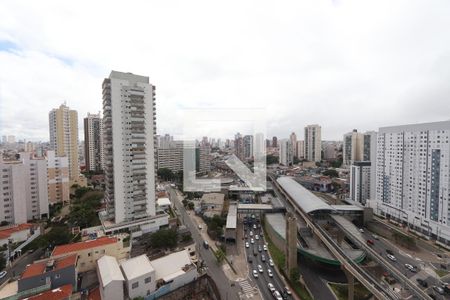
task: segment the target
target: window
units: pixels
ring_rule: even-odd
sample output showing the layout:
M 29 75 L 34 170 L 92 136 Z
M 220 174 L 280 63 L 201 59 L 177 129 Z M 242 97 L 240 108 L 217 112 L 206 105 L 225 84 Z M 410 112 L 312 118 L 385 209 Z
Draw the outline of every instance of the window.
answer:
M 139 286 L 139 282 L 134 282 L 136 283 L 132 283 L 132 289 L 134 289 L 138 287 Z
M 148 278 L 144 278 L 146 279 L 144 280 L 146 284 L 150 282 L 151 282 L 151 277 L 146 277 Z
M 55 274 L 55 279 L 59 279 L 60 278 L 60 274 Z

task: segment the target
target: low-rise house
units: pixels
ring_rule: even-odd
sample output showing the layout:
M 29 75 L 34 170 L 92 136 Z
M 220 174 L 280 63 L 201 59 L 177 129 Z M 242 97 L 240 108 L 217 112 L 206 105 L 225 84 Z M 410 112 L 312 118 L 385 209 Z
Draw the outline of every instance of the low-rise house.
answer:
M 10 238 L 12 243 L 17 243 L 26 241 L 33 233 L 34 225 L 25 223 L 26 224 L 21 224 L 12 226 L 4 227 L 0 229 L 0 246 L 7 245 Z
M 201 205 L 202 209 L 204 212 L 204 216 L 211 217 L 215 215 L 221 215 L 223 211 L 224 199 L 225 195 L 221 193 L 204 193 L 201 199 Z
M 155 270 L 149 260 L 147 256 L 144 254 L 124 261 L 121 265 L 126 281 L 125 286 L 126 284 L 127 291 L 129 298 L 133 299 L 139 297 L 146 297 L 150 295 L 156 288 L 155 274 Z
M 77 264 L 77 255 L 73 254 L 55 259 L 52 258 L 34 262 L 33 264 L 28 265 L 18 281 L 18 293 L 23 292 L 28 290 L 41 288 L 48 284 L 50 289 L 56 289 L 66 285 L 71 285 L 74 291 L 77 289 L 77 272 L 76 268 Z
M 26 300 L 70 300 L 72 295 L 73 289 L 71 284 L 67 284 L 52 290 L 46 291 L 36 295 L 26 298 Z
M 77 271 L 81 273 L 84 272 L 94 270 L 96 269 L 96 261 L 105 255 L 112 256 L 119 260 L 128 258 L 131 250 L 130 242 L 127 240 L 129 236 L 128 234 L 123 234 L 112 237 L 108 236 L 101 237 L 93 240 L 88 240 L 76 243 L 57 246 L 54 249 L 51 255 L 54 258 L 62 257 L 67 255 L 76 254 L 78 258 L 78 262 Z
M 125 280 L 121 270 L 117 261 L 115 257 L 105 255 L 97 261 L 97 275 L 100 284 L 99 288 L 100 296 L 102 300 L 122 300 L 124 297 L 124 290 L 123 288 Z

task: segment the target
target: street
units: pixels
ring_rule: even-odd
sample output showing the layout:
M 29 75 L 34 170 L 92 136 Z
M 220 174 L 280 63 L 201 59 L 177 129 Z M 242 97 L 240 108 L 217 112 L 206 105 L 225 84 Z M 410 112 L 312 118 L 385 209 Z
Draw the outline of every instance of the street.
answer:
M 203 241 L 197 227 L 195 225 L 187 214 L 175 191 L 171 186 L 167 186 L 171 200 L 181 217 L 184 224 L 192 234 L 192 237 L 196 244 L 198 253 L 201 258 L 207 266 L 207 274 L 213 279 L 217 286 L 221 295 L 221 298 L 225 300 L 238 300 L 239 298 L 238 294 L 240 290 L 239 285 L 235 284 L 228 279 L 219 265 L 214 255 L 210 249 L 205 249 L 202 245 Z
M 24 254 L 22 257 L 18 258 L 20 260 L 15 263 L 12 268 L 8 268 L 4 269 L 8 272 L 6 276 L 0 280 L 0 284 L 4 283 L 4 282 L 10 278 L 15 277 L 21 275 L 24 271 L 27 265 L 32 263 L 34 261 L 39 259 L 41 255 L 43 255 L 44 251 L 43 249 L 39 249 L 29 254 Z

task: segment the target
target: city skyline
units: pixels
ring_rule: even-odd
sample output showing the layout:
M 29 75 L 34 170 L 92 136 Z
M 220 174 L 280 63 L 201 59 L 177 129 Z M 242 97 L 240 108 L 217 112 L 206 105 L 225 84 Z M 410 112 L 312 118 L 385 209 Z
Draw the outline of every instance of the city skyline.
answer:
M 397 2 L 357 3 L 342 1 L 328 1 L 313 4 L 297 3 L 275 6 L 260 2 L 255 12 L 253 4 L 240 5 L 237 11 L 232 2 L 226 6 L 200 2 L 175 6 L 164 3 L 142 3 L 140 11 L 108 3 L 109 14 L 95 14 L 97 8 L 105 9 L 102 3 L 91 4 L 89 11 L 82 5 L 61 6 L 44 2 L 23 4 L 9 1 L 0 3 L 0 68 L 9 71 L 0 73 L 0 134 L 21 136 L 28 140 L 47 140 L 46 112 L 64 102 L 79 113 L 79 128 L 83 128 L 81 117 L 101 109 L 101 81 L 112 70 L 125 70 L 138 74 L 147 74 L 158 88 L 157 110 L 160 117 L 158 134 L 168 132 L 175 134 L 180 125 L 178 121 L 182 108 L 263 107 L 272 114 L 268 120 L 268 136 L 288 137 L 291 131 L 300 133 L 305 125 L 318 123 L 323 127 L 323 140 L 337 140 L 356 127 L 362 132 L 386 126 L 448 120 L 448 81 L 450 77 L 449 38 L 441 29 L 450 27 L 448 16 L 450 3 L 440 2 L 439 11 L 426 3 Z M 151 32 L 151 39 L 142 39 L 141 34 L 129 28 L 159 28 Z M 116 43 L 116 34 L 126 33 L 135 46 Z M 228 128 L 217 136 L 231 136 L 241 128 Z M 94 24 L 110 24 L 110 34 Z M 104 34 L 101 45 L 95 41 Z M 352 121 L 351 125 L 343 123 L 343 119 Z M 227 22 L 231 14 L 234 24 Z M 181 23 L 171 22 L 174 17 Z M 146 18 L 149 10 L 152 18 Z

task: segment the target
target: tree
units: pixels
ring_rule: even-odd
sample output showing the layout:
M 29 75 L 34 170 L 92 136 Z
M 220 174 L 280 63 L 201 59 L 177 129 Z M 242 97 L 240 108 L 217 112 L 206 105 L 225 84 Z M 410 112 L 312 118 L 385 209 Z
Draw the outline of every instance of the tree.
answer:
M 150 244 L 152 248 L 172 248 L 176 246 L 177 244 L 177 238 L 178 234 L 176 230 L 172 229 L 162 229 L 150 235 Z
M 280 163 L 279 162 L 279 158 L 277 156 L 271 155 L 270 154 L 266 156 L 266 161 L 267 165 L 274 164 Z
M 70 212 L 68 216 L 69 222 L 73 225 L 80 226 L 80 228 L 84 228 L 99 225 L 100 221 L 97 214 L 97 210 L 101 207 L 101 200 L 104 196 L 104 192 L 90 190 L 86 192 L 80 197 L 74 200 L 70 208 Z
M 195 209 L 194 208 L 194 203 L 191 201 L 189 201 L 188 204 L 188 208 L 191 210 Z
M 175 175 L 170 169 L 166 168 L 159 168 L 157 172 L 158 177 L 162 179 L 163 180 L 167 181 L 171 181 L 175 179 Z
M 322 174 L 326 176 L 329 176 L 333 178 L 334 177 L 339 177 L 339 175 L 337 171 L 333 169 L 328 169 L 326 170 L 322 173 Z
M 294 156 L 293 159 L 293 163 L 296 164 L 300 163 L 300 161 L 297 156 Z
M 290 277 L 291 281 L 296 282 L 299 280 L 300 276 L 299 270 L 296 266 L 296 268 L 293 268 L 290 273 Z
M 342 164 L 342 159 L 340 159 L 342 158 L 338 159 L 332 162 L 331 165 L 333 168 L 340 168 Z
M 4 255 L 2 254 L 0 254 L 0 270 L 3 270 L 6 266 L 6 260 Z

